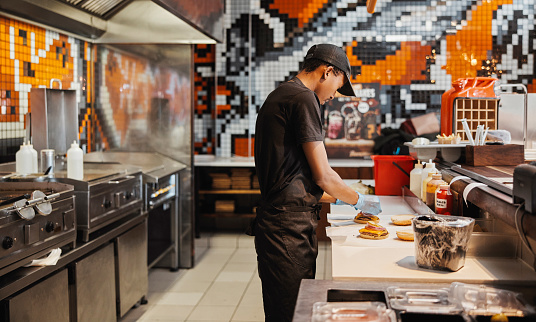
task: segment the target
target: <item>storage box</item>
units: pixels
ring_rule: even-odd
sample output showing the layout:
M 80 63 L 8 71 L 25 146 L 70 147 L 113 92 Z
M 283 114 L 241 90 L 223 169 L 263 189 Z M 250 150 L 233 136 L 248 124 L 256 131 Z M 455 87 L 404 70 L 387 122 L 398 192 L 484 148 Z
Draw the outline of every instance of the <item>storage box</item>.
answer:
M 516 166 L 524 163 L 524 149 L 523 145 L 510 144 L 506 145 L 488 145 L 476 146 L 466 145 L 466 164 L 472 166 Z
M 409 174 L 413 168 L 414 160 L 411 156 L 405 155 L 372 155 L 371 157 L 374 162 L 374 169 L 375 191 L 376 195 L 402 195 L 402 186 L 409 185 L 410 179 Z

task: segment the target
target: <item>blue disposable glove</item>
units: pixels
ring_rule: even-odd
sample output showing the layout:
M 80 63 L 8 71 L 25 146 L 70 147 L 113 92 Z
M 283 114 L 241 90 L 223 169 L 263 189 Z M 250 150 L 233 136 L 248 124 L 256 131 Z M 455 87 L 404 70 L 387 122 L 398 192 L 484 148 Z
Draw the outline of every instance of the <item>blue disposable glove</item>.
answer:
M 352 205 L 356 210 L 360 210 L 366 214 L 377 215 L 382 212 L 380 202 L 378 196 L 372 195 L 364 195 L 358 192 L 357 193 L 359 198 L 356 204 Z M 341 200 L 337 199 L 334 205 L 351 205 Z

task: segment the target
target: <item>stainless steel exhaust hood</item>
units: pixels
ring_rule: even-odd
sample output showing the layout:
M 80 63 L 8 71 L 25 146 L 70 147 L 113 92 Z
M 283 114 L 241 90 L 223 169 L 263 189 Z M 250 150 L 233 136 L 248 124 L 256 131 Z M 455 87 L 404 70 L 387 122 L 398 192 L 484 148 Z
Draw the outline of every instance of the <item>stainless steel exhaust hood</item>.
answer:
M 158 4 L 157 1 L 147 0 L 0 0 L 0 13 L 5 13 L 68 32 L 82 37 L 94 43 L 161 43 L 170 44 L 215 43 L 222 37 L 215 37 L 202 30 L 194 27 L 192 23 L 187 22 Z

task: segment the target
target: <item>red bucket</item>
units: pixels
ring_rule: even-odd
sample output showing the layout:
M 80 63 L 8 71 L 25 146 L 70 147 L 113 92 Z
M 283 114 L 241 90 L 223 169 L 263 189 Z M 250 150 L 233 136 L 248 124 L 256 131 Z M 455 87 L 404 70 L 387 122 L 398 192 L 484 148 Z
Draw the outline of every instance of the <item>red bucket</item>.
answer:
M 410 178 L 409 174 L 413 168 L 414 164 L 414 160 L 411 156 L 405 155 L 372 155 L 371 157 L 374 162 L 375 195 L 402 195 L 402 186 L 410 184 Z

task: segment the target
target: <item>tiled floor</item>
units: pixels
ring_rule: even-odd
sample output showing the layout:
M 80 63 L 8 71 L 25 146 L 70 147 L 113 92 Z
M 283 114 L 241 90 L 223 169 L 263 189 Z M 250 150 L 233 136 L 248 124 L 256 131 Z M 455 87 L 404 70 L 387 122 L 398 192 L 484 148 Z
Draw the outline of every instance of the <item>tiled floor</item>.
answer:
M 122 322 L 139 321 L 209 321 L 213 322 L 226 321 L 264 321 L 262 302 L 261 285 L 256 266 L 256 256 L 252 237 L 243 234 L 233 233 L 218 233 L 203 236 L 195 240 L 196 246 L 196 264 L 194 268 L 173 273 L 166 269 L 151 269 L 149 273 L 149 286 L 148 303 L 131 310 L 123 317 Z M 320 242 L 317 263 L 317 279 L 331 279 L 331 248 L 329 242 Z

